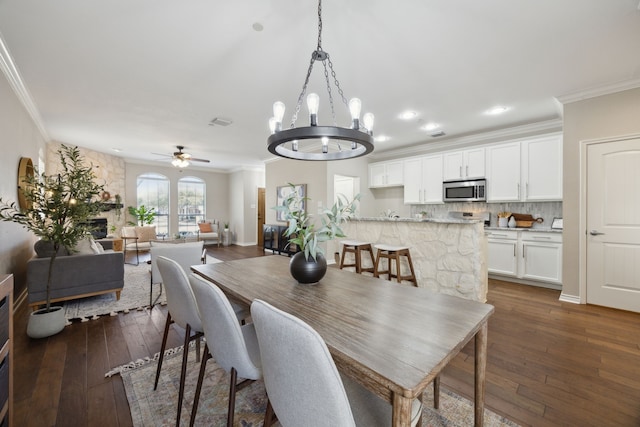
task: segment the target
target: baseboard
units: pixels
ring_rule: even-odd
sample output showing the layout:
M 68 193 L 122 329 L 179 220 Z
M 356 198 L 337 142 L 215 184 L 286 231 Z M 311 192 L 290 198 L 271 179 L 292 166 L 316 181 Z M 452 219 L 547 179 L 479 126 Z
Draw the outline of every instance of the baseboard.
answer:
M 13 303 L 14 307 L 14 312 L 24 303 L 26 303 L 27 298 L 28 294 L 27 289 L 24 289 L 22 293 L 15 298 Z
M 570 295 L 563 293 L 562 292 L 559 298 L 559 301 L 576 304 L 581 304 L 580 297 L 578 296 Z

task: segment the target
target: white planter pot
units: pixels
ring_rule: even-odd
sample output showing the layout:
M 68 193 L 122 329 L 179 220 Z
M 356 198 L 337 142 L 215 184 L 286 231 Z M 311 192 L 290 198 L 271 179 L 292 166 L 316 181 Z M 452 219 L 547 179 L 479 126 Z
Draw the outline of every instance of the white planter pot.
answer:
M 51 307 L 51 311 L 46 312 L 46 308 L 40 309 L 32 312 L 30 315 L 27 328 L 27 335 L 30 337 L 35 339 L 48 337 L 57 334 L 64 329 L 66 322 L 64 315 L 64 311 L 62 307 Z

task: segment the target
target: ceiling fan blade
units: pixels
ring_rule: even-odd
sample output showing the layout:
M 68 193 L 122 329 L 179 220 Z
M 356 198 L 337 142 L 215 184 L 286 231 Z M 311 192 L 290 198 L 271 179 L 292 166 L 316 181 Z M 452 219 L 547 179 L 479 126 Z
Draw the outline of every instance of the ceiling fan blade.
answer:
M 153 152 L 150 154 L 161 156 L 170 158 L 173 157 L 172 155 L 164 153 L 157 153 Z
M 211 160 L 205 159 L 193 158 L 189 158 L 188 161 L 203 162 L 209 163 L 210 161 Z

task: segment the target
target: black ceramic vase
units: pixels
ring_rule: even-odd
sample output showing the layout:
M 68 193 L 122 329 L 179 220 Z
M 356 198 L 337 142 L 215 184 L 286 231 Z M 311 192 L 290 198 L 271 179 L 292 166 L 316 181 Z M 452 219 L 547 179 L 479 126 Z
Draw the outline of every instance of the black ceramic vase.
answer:
M 325 275 L 327 267 L 326 258 L 321 254 L 317 252 L 315 261 L 311 255 L 307 261 L 305 258 L 304 252 L 298 252 L 291 258 L 289 266 L 292 277 L 302 284 L 310 284 L 319 282 Z

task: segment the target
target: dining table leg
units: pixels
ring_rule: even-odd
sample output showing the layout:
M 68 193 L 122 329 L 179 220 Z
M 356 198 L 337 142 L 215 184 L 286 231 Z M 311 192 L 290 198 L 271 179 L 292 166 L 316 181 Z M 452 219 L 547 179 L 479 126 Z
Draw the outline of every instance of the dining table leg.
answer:
M 488 325 L 486 321 L 485 321 L 476 334 L 475 339 L 475 382 L 474 405 L 474 423 L 475 427 L 482 427 L 484 419 L 485 377 L 486 379 L 487 346 L 487 339 Z
M 393 398 L 392 423 L 392 427 L 410 427 L 411 423 L 411 415 L 412 405 L 413 399 L 405 397 L 398 393 L 394 393 Z

